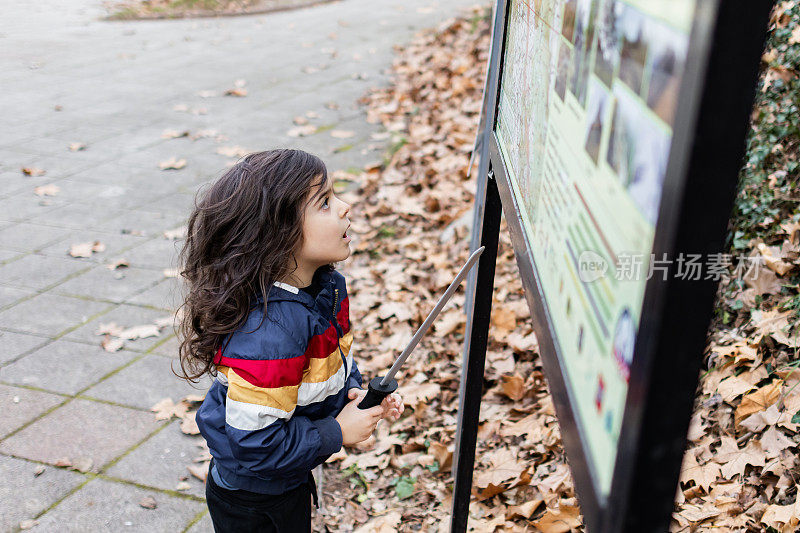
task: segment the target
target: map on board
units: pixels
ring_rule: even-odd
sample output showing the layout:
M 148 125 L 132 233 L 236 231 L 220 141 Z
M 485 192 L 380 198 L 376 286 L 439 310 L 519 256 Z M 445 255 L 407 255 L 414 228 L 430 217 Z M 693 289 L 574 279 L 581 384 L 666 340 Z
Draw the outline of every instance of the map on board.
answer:
M 495 130 L 543 296 L 570 398 L 598 494 L 607 495 L 610 489 L 647 275 L 662 276 L 656 261 L 651 265 L 650 256 L 670 147 L 679 86 L 684 69 L 696 0 L 511 0 L 509 8 L 503 65 Z

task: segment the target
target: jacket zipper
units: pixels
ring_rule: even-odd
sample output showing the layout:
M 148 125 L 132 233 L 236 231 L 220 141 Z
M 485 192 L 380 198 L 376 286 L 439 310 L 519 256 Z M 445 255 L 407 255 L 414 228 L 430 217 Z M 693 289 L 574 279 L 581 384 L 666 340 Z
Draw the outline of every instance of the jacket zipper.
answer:
M 338 287 L 334 289 L 335 294 L 335 298 L 333 307 L 332 312 L 332 322 L 337 333 L 337 345 L 339 349 L 341 358 L 347 373 L 347 362 L 345 357 L 341 348 L 340 341 L 339 327 L 338 320 L 336 317 L 336 308 L 338 304 L 339 296 L 339 292 Z

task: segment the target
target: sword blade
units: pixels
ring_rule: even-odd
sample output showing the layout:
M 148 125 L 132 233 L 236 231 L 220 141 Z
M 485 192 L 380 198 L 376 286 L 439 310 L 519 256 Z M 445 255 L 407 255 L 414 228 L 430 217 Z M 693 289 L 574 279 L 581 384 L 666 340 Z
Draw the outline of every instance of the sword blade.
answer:
M 485 247 L 481 247 L 474 251 L 457 275 L 426 319 L 414 335 L 409 343 L 394 363 L 389 371 L 381 381 L 381 385 L 386 385 L 394 376 L 431 326 L 433 322 L 452 296 L 461 282 L 480 257 Z

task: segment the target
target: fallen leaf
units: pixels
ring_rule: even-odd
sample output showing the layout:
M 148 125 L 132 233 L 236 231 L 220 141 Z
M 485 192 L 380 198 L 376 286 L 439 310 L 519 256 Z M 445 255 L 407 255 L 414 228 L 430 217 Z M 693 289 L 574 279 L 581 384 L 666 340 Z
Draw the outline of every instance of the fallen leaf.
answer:
M 200 434 L 200 432 L 196 422 L 195 415 L 195 411 L 187 413 L 183 417 L 183 419 L 180 425 L 181 431 L 185 434 L 192 435 L 196 435 Z
M 22 167 L 21 170 L 24 175 L 36 177 L 46 174 L 45 170 L 35 167 Z
M 124 341 L 120 339 L 111 337 L 110 335 L 106 335 L 102 341 L 101 340 L 101 345 L 104 350 L 108 352 L 114 352 L 118 351 L 124 347 Z
M 69 255 L 73 257 L 91 257 L 92 253 L 100 253 L 106 250 L 106 246 L 98 240 L 93 242 L 82 243 L 70 245 Z
M 330 134 L 332 137 L 341 139 L 350 138 L 355 136 L 355 132 L 346 130 L 335 130 L 335 129 L 330 131 Z
M 227 157 L 234 157 L 241 158 L 249 154 L 250 151 L 240 146 L 224 146 L 216 148 L 216 153 L 223 155 Z
M 751 393 L 745 395 L 735 412 L 735 422 L 738 426 L 743 419 L 757 412 L 765 410 L 779 399 L 780 395 L 780 381 L 777 380 Z
M 543 533 L 567 533 L 580 527 L 582 522 L 580 516 L 580 512 L 578 506 L 562 505 L 554 509 L 548 507 L 543 515 L 531 524 Z
M 110 270 L 122 269 L 130 267 L 129 266 L 129 262 L 125 259 L 119 259 L 105 266 Z
M 174 157 L 166 161 L 159 163 L 159 168 L 162 170 L 170 170 L 172 169 L 177 170 L 181 169 L 185 167 L 187 163 L 186 159 L 178 159 Z
M 34 193 L 39 196 L 55 196 L 60 192 L 60 188 L 56 185 L 52 184 L 48 184 L 50 185 L 39 186 L 34 189 Z
M 187 130 L 182 131 L 170 129 L 166 129 L 161 133 L 161 138 L 170 139 L 184 137 L 189 136 L 190 132 Z
M 157 507 L 157 503 L 153 496 L 147 496 L 140 500 L 139 505 L 144 508 L 147 509 L 156 509 Z
M 187 470 L 195 477 L 201 481 L 205 482 L 207 477 L 208 471 L 208 464 L 196 465 L 198 464 L 187 465 Z
M 314 134 L 317 130 L 317 126 L 308 124 L 310 125 L 298 126 L 293 128 L 287 131 L 286 135 L 290 137 L 301 137 L 308 136 Z

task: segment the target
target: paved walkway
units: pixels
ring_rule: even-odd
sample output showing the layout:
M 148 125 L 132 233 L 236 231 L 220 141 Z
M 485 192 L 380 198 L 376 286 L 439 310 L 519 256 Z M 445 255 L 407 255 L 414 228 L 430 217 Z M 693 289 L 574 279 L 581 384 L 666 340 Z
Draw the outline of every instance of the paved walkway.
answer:
M 164 272 L 174 267 L 181 241 L 165 238 L 164 232 L 183 226 L 198 186 L 219 174 L 233 158 L 216 152 L 218 148 L 240 146 L 249 151 L 280 146 L 299 147 L 320 154 L 332 170 L 344 170 L 380 160 L 384 142 L 372 139 L 379 126 L 367 124 L 355 101 L 370 87 L 386 83 L 394 44 L 407 42 L 418 29 L 433 26 L 474 2 L 463 0 L 344 0 L 293 12 L 218 19 L 136 22 L 103 22 L 101 3 L 96 0 L 0 0 L 0 92 L 0 342 L 0 531 L 15 531 L 23 520 L 37 519 L 33 531 L 211 531 L 200 480 L 188 477 L 189 490 L 175 490 L 199 450 L 197 437 L 184 436 L 177 421 L 156 421 L 149 408 L 165 396 L 177 401 L 188 393 L 204 393 L 207 381 L 196 391 L 173 376 L 169 366 L 176 361 L 176 340 L 170 327 L 162 327 L 158 335 L 127 341 L 122 351 L 104 352 L 97 331 L 111 321 L 124 328 L 156 323 L 174 311 L 180 294 L 176 280 Z M 287 137 L 294 117 L 310 112 L 320 132 L 307 137 Z M 71 244 L 98 241 L 106 247 L 86 259 L 68 256 Z M 158 164 L 173 157 L 187 160 L 182 170 L 161 171 Z M 63 458 L 89 469 L 85 473 L 53 466 Z M 247 97 L 222 95 L 243 79 Z M 189 137 L 162 139 L 165 129 L 191 132 Z M 35 188 L 56 185 L 56 195 L 37 196 Z M 153 496 L 158 506 L 149 511 L 138 504 L 146 496 Z M 106 265 L 125 258 L 131 267 L 112 271 Z M 44 169 L 42 176 L 24 176 L 22 167 Z M 332 137 L 332 130 L 353 130 L 353 138 Z M 70 151 L 70 143 L 84 143 L 84 150 Z

